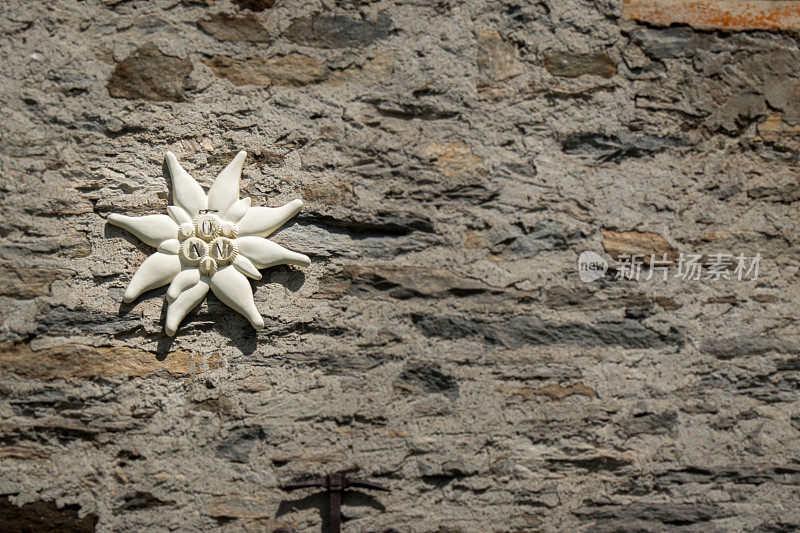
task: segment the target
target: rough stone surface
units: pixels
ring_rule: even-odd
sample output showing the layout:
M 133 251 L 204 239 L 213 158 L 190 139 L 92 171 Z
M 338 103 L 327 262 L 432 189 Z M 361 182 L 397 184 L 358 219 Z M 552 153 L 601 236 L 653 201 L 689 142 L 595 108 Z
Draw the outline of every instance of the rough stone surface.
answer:
M 625 16 L 645 23 L 664 26 L 675 24 L 687 24 L 698 29 L 731 31 L 748 30 L 793 30 L 800 29 L 800 6 L 793 0 L 623 0 Z
M 284 32 L 284 37 L 292 42 L 304 45 L 326 48 L 339 48 L 363 46 L 388 37 L 392 24 L 390 16 L 384 12 L 380 12 L 373 20 L 359 20 L 355 17 L 345 16 L 326 16 L 316 15 L 295 20 Z
M 488 86 L 495 82 L 524 73 L 524 69 L 517 57 L 516 48 L 510 43 L 504 40 L 497 31 L 484 29 L 479 32 L 477 38 L 477 49 L 476 63 L 483 79 L 479 80 L 479 86 Z
M 612 59 L 604 53 L 578 54 L 568 52 L 552 50 L 548 50 L 543 53 L 544 64 L 548 71 L 555 76 L 568 77 L 578 77 L 584 75 L 594 75 L 606 78 L 610 78 L 616 74 L 616 65 Z
M 345 531 L 794 531 L 800 528 L 800 370 L 798 200 L 800 45 L 795 34 L 752 30 L 765 25 L 712 25 L 702 2 L 563 1 L 319 2 L 255 0 L 58 0 L 47 2 L 8 1 L 0 18 L 0 197 L 5 217 L 0 238 L 0 519 L 25 527 L 106 531 L 321 531 L 323 498 L 312 491 L 283 492 L 281 484 L 343 470 L 389 485 L 391 493 L 354 492 L 345 496 Z M 206 188 L 239 149 L 248 151 L 241 190 L 258 205 L 278 205 L 303 196 L 305 208 L 274 240 L 313 257 L 310 269 L 272 268 L 253 287 L 266 327 L 260 333 L 210 295 L 172 340 L 163 334 L 164 287 L 122 305 L 123 288 L 151 250 L 104 220 L 108 213 L 163 214 L 171 193 L 163 163 L 169 149 Z M 759 279 L 578 279 L 577 257 L 589 249 L 614 264 L 621 254 L 762 254 Z M 792 2 L 723 2 L 714 5 L 766 14 L 795 9 Z M 645 3 L 671 20 L 644 15 Z M 771 27 L 792 28 L 786 14 Z
M 192 68 L 192 62 L 187 58 L 178 58 L 167 56 L 152 44 L 147 44 L 135 50 L 116 66 L 110 77 L 106 86 L 110 95 L 118 98 L 137 99 L 160 101 L 166 100 L 179 101 L 183 99 L 185 91 L 189 88 L 188 81 Z
M 5 531 L 11 533 L 17 533 L 41 531 L 57 531 L 65 533 L 87 533 L 95 531 L 96 525 L 98 520 L 96 515 L 91 514 L 78 518 L 79 506 L 73 505 L 58 507 L 52 503 L 39 502 L 16 506 L 7 498 L 0 499 L 0 523 Z
M 260 12 L 273 7 L 275 3 L 275 0 L 232 0 L 233 4 L 240 9 L 247 9 L 256 12 Z
M 325 78 L 323 68 L 318 59 L 305 57 L 297 55 L 291 55 L 275 59 L 246 59 L 242 60 L 225 57 L 216 57 L 206 63 L 216 76 L 227 79 L 234 84 L 239 86 L 254 85 L 267 87 L 273 85 L 300 86 L 320 82 Z
M 602 245 L 605 251 L 614 259 L 618 259 L 624 255 L 630 256 L 639 255 L 648 265 L 652 259 L 661 260 L 666 257 L 668 260 L 675 261 L 678 257 L 677 251 L 662 237 L 656 233 L 634 231 L 620 232 L 604 229 Z
M 266 30 L 255 15 L 249 14 L 237 16 L 220 13 L 211 16 L 198 22 L 200 28 L 220 41 L 267 42 L 269 39 Z

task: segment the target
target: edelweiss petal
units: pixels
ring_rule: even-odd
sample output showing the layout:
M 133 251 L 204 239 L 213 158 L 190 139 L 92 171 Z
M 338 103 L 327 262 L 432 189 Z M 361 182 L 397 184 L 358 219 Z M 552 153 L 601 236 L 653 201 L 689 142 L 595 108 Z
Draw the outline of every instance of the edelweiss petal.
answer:
M 247 236 L 241 237 L 236 241 L 239 249 L 239 253 L 249 259 L 258 269 L 285 264 L 291 264 L 301 266 L 307 266 L 311 264 L 310 260 L 307 256 L 292 251 L 262 237 Z
M 176 205 L 167 206 L 167 210 L 170 216 L 179 224 L 188 223 L 192 223 L 192 219 L 186 211 L 181 207 Z
M 185 316 L 204 299 L 209 289 L 224 303 L 246 317 L 256 329 L 263 328 L 264 323 L 256 308 L 250 283 L 245 276 L 260 280 L 261 274 L 257 269 L 281 264 L 310 265 L 310 258 L 262 238 L 276 230 L 301 209 L 302 201 L 297 199 L 279 208 L 252 207 L 250 198 L 239 199 L 239 185 L 246 152 L 239 152 L 232 162 L 218 175 L 207 196 L 200 185 L 182 168 L 173 154 L 167 151 L 166 158 L 172 180 L 174 205 L 166 207 L 169 215 L 150 215 L 142 217 L 129 217 L 115 214 L 109 215 L 109 222 L 129 231 L 157 250 L 138 269 L 124 293 L 124 301 L 130 302 L 144 292 L 171 282 L 167 295 L 168 306 L 165 329 L 167 335 L 174 335 Z
M 124 302 L 130 302 L 144 292 L 164 285 L 170 282 L 180 272 L 181 266 L 181 262 L 177 255 L 173 255 L 157 252 L 147 258 L 134 275 L 125 291 L 123 298 Z
M 179 253 L 180 243 L 178 239 L 170 239 L 162 242 L 157 248 L 159 252 L 171 254 L 175 255 Z
M 207 209 L 207 198 L 202 188 L 191 175 L 183 169 L 172 152 L 166 152 L 166 158 L 172 179 L 173 191 L 173 202 L 180 206 L 192 217 L 196 217 L 200 210 Z
M 283 206 L 275 208 L 265 207 L 250 207 L 244 216 L 238 223 L 239 235 L 243 236 L 254 235 L 265 237 L 277 230 L 287 221 L 299 212 L 303 204 L 302 200 L 296 199 Z
M 261 329 L 264 327 L 264 322 L 255 305 L 250 284 L 245 276 L 239 272 L 232 266 L 227 266 L 218 271 L 211 279 L 211 288 L 213 292 L 222 302 L 243 315 L 250 321 L 254 328 Z
M 167 295 L 168 300 L 174 300 L 186 289 L 196 284 L 201 278 L 200 271 L 196 268 L 184 268 L 172 281 L 168 290 Z
M 218 175 L 209 191 L 208 198 L 208 209 L 216 211 L 224 215 L 232 205 L 238 200 L 240 179 L 245 158 L 246 152 L 240 151 L 229 165 Z
M 148 246 L 157 247 L 165 240 L 178 238 L 178 226 L 168 215 L 149 215 L 138 217 L 132 217 L 116 214 L 111 214 L 107 217 L 109 222 L 133 234 Z
M 184 291 L 174 300 L 168 304 L 165 327 L 165 333 L 169 336 L 174 336 L 180 323 L 188 313 L 198 305 L 204 298 L 209 290 L 209 286 L 206 280 L 201 279 L 192 287 Z
M 224 214 L 224 219 L 234 223 L 236 223 L 240 221 L 250 207 L 251 203 L 251 199 L 248 197 L 238 201 L 231 206 Z
M 242 273 L 247 276 L 252 278 L 258 280 L 262 278 L 262 276 L 255 265 L 248 258 L 241 254 L 239 254 L 235 259 L 232 264 Z

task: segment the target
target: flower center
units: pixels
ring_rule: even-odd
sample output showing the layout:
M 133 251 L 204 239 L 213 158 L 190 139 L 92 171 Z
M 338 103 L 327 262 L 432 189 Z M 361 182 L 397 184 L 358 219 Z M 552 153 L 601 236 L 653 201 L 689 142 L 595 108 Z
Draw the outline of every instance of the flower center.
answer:
M 201 259 L 199 266 L 200 271 L 204 276 L 211 277 L 217 272 L 218 266 L 214 259 L 209 256 L 206 256 Z
M 228 264 L 233 261 L 238 254 L 238 247 L 233 240 L 223 237 L 218 237 L 210 243 L 208 254 L 219 263 L 224 264 Z
M 217 216 L 209 213 L 202 213 L 197 216 L 194 222 L 195 230 L 195 236 L 200 238 L 206 241 L 210 241 L 219 235 L 222 223 Z
M 238 254 L 238 246 L 234 240 L 238 234 L 238 229 L 236 224 L 221 221 L 216 215 L 209 213 L 201 213 L 195 218 L 194 222 L 181 224 L 179 231 L 179 237 L 182 242 L 179 251 L 179 257 L 183 263 L 199 268 L 202 274 L 209 277 L 213 275 L 219 267 L 231 264 Z
M 202 258 L 207 255 L 208 247 L 205 241 L 193 236 L 183 241 L 180 247 L 180 257 L 185 261 L 191 265 L 197 265 Z

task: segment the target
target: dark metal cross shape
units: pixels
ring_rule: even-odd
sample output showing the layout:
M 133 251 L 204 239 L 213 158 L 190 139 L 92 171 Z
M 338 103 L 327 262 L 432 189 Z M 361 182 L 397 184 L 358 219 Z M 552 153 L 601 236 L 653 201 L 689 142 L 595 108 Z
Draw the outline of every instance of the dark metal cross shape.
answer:
M 283 490 L 292 490 L 309 487 L 322 487 L 327 490 L 329 497 L 329 501 L 330 533 L 341 533 L 341 514 L 342 494 L 344 490 L 353 487 L 365 488 L 389 492 L 389 489 L 378 484 L 370 481 L 359 479 L 349 479 L 342 473 L 336 473 L 322 478 L 317 478 L 295 483 L 291 483 L 283 486 Z

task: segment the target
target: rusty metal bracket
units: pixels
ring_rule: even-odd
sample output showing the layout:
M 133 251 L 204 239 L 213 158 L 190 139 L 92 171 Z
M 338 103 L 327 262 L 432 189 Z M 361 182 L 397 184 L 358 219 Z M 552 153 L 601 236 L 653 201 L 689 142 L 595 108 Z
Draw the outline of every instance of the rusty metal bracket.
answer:
M 329 496 L 329 501 L 330 533 L 341 533 L 341 515 L 342 495 L 345 490 L 349 488 L 363 488 L 388 492 L 390 489 L 376 483 L 367 480 L 359 479 L 351 479 L 346 477 L 344 473 L 335 473 L 328 476 L 283 485 L 282 489 L 288 491 L 294 490 L 302 488 L 319 487 L 326 489 Z

